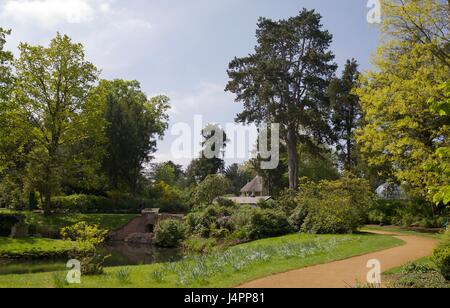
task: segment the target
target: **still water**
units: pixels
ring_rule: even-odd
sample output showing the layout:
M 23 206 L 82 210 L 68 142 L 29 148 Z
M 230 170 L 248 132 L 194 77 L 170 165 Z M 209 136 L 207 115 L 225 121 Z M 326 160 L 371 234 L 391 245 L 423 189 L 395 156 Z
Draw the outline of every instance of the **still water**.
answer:
M 177 261 L 183 258 L 182 250 L 176 249 L 165 249 L 159 248 L 149 245 L 133 245 L 125 243 L 111 243 L 103 248 L 105 253 L 111 255 L 106 262 L 105 267 L 135 265 L 139 265 Z M 34 261 L 20 260 L 16 261 L 4 260 L 0 260 L 0 275 L 34 273 L 55 271 L 66 270 L 65 263 L 66 265 L 67 260 L 38 260 Z

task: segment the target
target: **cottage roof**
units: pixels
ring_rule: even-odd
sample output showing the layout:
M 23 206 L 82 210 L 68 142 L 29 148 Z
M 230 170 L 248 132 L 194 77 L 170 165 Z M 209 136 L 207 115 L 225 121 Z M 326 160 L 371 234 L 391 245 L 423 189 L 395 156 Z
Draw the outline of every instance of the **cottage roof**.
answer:
M 253 193 L 257 192 L 258 193 L 262 193 L 264 190 L 264 186 L 262 177 L 258 176 L 255 177 L 255 178 L 241 189 L 241 193 Z

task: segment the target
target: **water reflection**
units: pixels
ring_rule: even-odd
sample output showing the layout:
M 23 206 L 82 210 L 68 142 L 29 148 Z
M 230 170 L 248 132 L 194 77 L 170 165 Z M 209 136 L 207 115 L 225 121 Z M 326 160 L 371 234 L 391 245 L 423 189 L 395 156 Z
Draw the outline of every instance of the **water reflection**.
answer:
M 159 248 L 149 245 L 118 243 L 110 243 L 102 249 L 104 253 L 111 255 L 106 262 L 105 267 L 136 265 L 141 265 L 157 263 L 180 261 L 183 257 L 182 249 L 167 249 Z M 34 261 L 30 260 L 0 260 L 0 275 L 33 273 L 59 271 L 67 270 L 65 266 L 67 260 L 38 260 Z
M 178 249 L 171 249 L 159 248 L 151 245 L 133 244 L 119 242 L 117 243 L 112 243 L 105 247 L 104 251 L 112 256 L 106 261 L 106 266 L 113 266 L 136 265 L 170 262 L 181 260 L 183 256 L 182 250 Z

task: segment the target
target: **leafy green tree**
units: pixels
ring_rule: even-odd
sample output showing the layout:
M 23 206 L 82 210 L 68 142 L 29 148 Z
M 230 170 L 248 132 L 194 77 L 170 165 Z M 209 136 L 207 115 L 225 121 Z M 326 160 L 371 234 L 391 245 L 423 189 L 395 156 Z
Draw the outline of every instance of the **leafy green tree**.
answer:
M 289 175 L 289 186 L 293 189 L 298 189 L 299 161 L 297 150 L 299 143 L 313 145 L 312 138 L 316 140 L 319 144 L 330 140 L 331 130 L 328 124 L 329 112 L 329 101 L 326 96 L 326 90 L 337 66 L 333 63 L 334 56 L 329 50 L 332 40 L 332 35 L 327 31 L 322 29 L 321 16 L 317 12 L 304 9 L 296 16 L 286 20 L 274 21 L 264 18 L 259 19 L 257 34 L 257 45 L 253 54 L 243 58 L 236 58 L 230 63 L 228 73 L 230 80 L 225 90 L 236 94 L 236 102 L 242 102 L 245 110 L 237 116 L 237 121 L 245 123 L 279 123 L 282 142 L 286 143 L 288 155 Z
M 154 164 L 152 169 L 151 179 L 156 183 L 164 182 L 165 183 L 169 185 L 175 185 L 177 179 L 176 176 L 174 167 L 168 163 L 160 163 L 158 164 Z
M 441 204 L 448 205 L 450 204 L 450 145 L 449 145 L 448 139 L 443 141 L 440 146 L 436 151 L 436 159 L 429 167 L 434 176 L 428 185 L 429 192 L 432 196 L 433 200 L 437 205 Z M 442 101 L 436 102 L 431 101 L 432 105 L 431 109 L 442 117 L 446 117 L 450 116 L 450 81 L 442 85 L 443 94 L 445 98 Z
M 172 161 L 168 161 L 166 164 L 171 167 L 174 171 L 174 173 L 176 180 L 180 180 L 181 178 L 185 176 L 185 173 L 183 169 L 183 166 L 175 163 Z
M 5 50 L 6 37 L 10 35 L 11 31 L 0 28 L 0 131 L 2 132 L 0 135 L 0 197 L 2 206 L 5 207 L 19 208 L 24 205 L 24 199 L 26 199 L 24 192 L 23 172 L 24 168 L 24 163 L 19 158 L 17 154 L 18 145 L 23 145 L 23 138 L 17 131 L 12 133 L 13 113 L 10 109 L 11 97 L 14 83 L 13 64 L 14 57 L 10 51 Z
M 450 30 L 449 24 L 450 16 L 450 2 L 446 0 L 382 0 L 383 14 L 384 21 L 381 26 L 384 33 L 389 37 L 395 38 L 396 40 L 408 43 L 416 43 L 421 45 L 435 56 L 446 66 L 450 66 L 450 38 L 449 34 Z
M 144 163 L 149 163 L 152 154 L 156 151 L 157 139 L 163 136 L 168 124 L 169 97 L 159 96 L 149 99 L 141 89 L 138 81 L 115 80 L 111 81 L 101 80 L 98 91 L 102 94 L 102 99 L 106 105 L 105 118 L 108 124 L 106 129 L 107 143 L 106 149 L 107 153 L 103 162 L 103 168 L 109 180 L 109 187 L 113 190 L 129 191 L 136 194 Z
M 10 122 L 9 118 L 10 114 L 8 110 L 14 79 L 12 71 L 13 54 L 11 52 L 4 50 L 4 47 L 6 42 L 6 38 L 12 31 L 0 28 L 0 127 L 2 132 L 7 132 L 10 128 L 9 124 Z M 7 162 L 14 152 L 10 150 L 10 146 L 14 139 L 10 135 L 3 133 L 0 136 L 0 172 L 4 170 L 7 166 Z
M 73 43 L 69 37 L 58 34 L 47 47 L 24 44 L 19 45 L 20 57 L 15 63 L 17 82 L 12 101 L 9 107 L 10 123 L 15 129 L 10 130 L 10 134 L 26 136 L 25 142 L 17 147 L 16 153 L 24 156 L 27 164 L 27 180 L 30 186 L 39 191 L 43 200 L 44 212 L 49 213 L 51 197 L 60 190 L 62 179 L 73 176 L 74 172 L 85 175 L 81 178 L 88 179 L 96 174 L 99 159 L 101 139 L 103 123 L 98 111 L 98 106 L 88 99 L 91 91 L 97 79 L 98 71 L 94 65 L 85 60 L 83 45 Z
M 362 112 L 358 96 L 351 92 L 357 87 L 357 83 L 359 76 L 358 65 L 355 59 L 347 61 L 346 65 L 341 77 L 333 80 L 330 85 L 330 93 L 332 109 L 333 113 L 332 117 L 333 129 L 337 136 L 338 141 L 336 147 L 340 163 L 346 171 L 355 171 L 358 163 L 358 155 L 355 132 L 358 127 L 359 129 L 362 116 Z
M 199 184 L 195 189 L 193 200 L 193 204 L 196 206 L 206 205 L 210 205 L 217 198 L 225 195 L 229 193 L 231 189 L 231 184 L 229 180 L 225 176 L 221 175 L 208 175 L 206 179 Z
M 430 183 L 435 182 L 436 178 L 427 166 L 437 161 L 436 150 L 449 142 L 449 116 L 441 116 L 430 109 L 428 102 L 430 98 L 438 102 L 442 96 L 441 84 L 448 80 L 450 68 L 446 63 L 444 54 L 448 51 L 448 32 L 434 31 L 435 23 L 448 22 L 448 19 L 442 19 L 442 12 L 434 0 L 428 1 L 386 1 L 391 6 L 386 11 L 382 27 L 384 38 L 373 61 L 375 69 L 363 75 L 361 79 L 361 87 L 355 92 L 359 95 L 365 118 L 365 127 L 361 130 L 358 140 L 364 153 L 369 153 L 368 163 L 373 166 L 388 164 L 392 167 L 392 173 L 399 183 L 408 183 L 411 187 L 411 193 L 431 200 L 428 193 Z M 420 21 L 420 30 L 411 32 L 414 23 Z
M 6 42 L 6 36 L 10 35 L 11 31 L 0 28 L 0 103 L 4 104 L 8 99 L 10 95 L 14 81 L 14 77 L 12 72 L 12 68 L 13 54 L 9 51 L 4 51 L 4 46 Z

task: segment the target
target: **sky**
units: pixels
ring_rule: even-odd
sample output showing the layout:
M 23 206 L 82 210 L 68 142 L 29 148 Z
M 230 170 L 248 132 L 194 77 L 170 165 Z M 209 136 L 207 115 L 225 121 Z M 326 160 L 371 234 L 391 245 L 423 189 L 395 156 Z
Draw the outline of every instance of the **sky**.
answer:
M 178 136 L 171 134 L 175 123 L 193 124 L 195 115 L 202 115 L 204 124 L 219 123 L 223 125 L 234 121 L 235 115 L 242 110 L 242 106 L 234 101 L 233 95 L 223 92 L 228 80 L 226 71 L 232 58 L 245 56 L 254 50 L 257 19 L 262 16 L 274 19 L 284 19 L 295 15 L 303 8 L 314 9 L 322 15 L 324 28 L 330 31 L 334 37 L 332 48 L 341 71 L 347 59 L 354 58 L 358 61 L 362 70 L 370 69 L 370 56 L 375 51 L 378 40 L 378 28 L 367 22 L 368 0 L 125 0 L 0 0 L 0 27 L 14 30 L 6 47 L 17 54 L 17 45 L 21 42 L 32 44 L 47 45 L 57 32 L 68 35 L 76 42 L 85 45 L 87 58 L 102 70 L 101 78 L 136 80 L 140 81 L 144 92 L 149 96 L 164 94 L 171 98 L 170 125 L 163 141 L 158 144 L 157 161 L 173 160 L 186 166 L 191 159 L 174 157 L 171 150 L 173 142 Z M 241 162 L 241 158 L 229 158 L 226 163 Z M 192 135 L 199 135 L 199 131 L 192 130 Z

